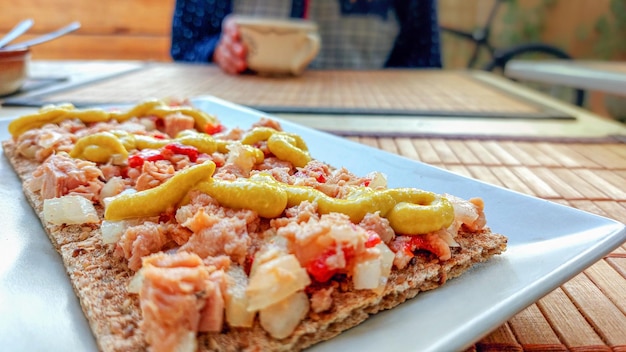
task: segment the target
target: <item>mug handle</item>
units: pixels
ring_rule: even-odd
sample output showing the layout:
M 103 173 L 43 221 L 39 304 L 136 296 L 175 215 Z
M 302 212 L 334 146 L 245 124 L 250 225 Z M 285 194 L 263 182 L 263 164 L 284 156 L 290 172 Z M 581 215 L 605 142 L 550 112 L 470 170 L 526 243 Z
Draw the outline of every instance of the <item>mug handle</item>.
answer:
M 320 47 L 320 38 L 318 33 L 307 33 L 307 39 L 309 46 L 308 45 L 309 50 L 292 65 L 291 72 L 295 75 L 299 75 L 309 62 L 316 56 L 319 51 Z

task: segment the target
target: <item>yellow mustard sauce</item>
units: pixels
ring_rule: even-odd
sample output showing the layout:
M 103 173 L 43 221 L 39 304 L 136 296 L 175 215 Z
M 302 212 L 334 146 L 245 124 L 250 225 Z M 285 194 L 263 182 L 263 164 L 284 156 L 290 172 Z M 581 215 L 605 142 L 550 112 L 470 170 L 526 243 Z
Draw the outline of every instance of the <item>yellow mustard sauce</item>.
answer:
M 388 219 L 395 233 L 413 235 L 429 233 L 449 226 L 454 221 L 454 210 L 452 205 L 445 197 L 415 188 L 377 189 L 366 187 L 354 187 L 345 198 L 333 198 L 311 187 L 291 185 L 279 182 L 265 172 L 230 181 L 211 178 L 217 166 L 211 160 L 182 170 L 157 187 L 139 192 L 117 196 L 107 205 L 104 219 L 113 221 L 133 218 L 157 216 L 189 201 L 188 193 L 194 189 L 214 197 L 221 205 L 236 209 L 250 209 L 265 218 L 278 218 L 287 207 L 295 206 L 304 201 L 317 203 L 319 214 L 336 212 L 348 215 L 353 223 L 358 223 L 369 213 L 376 213 Z M 240 142 L 216 140 L 208 134 L 189 130 L 181 132 L 173 139 L 162 139 L 116 130 L 93 134 L 79 139 L 70 153 L 72 157 L 102 163 L 112 160 L 117 164 L 126 162 L 129 151 L 136 149 L 157 149 L 174 142 L 195 147 L 199 152 L 209 154 L 216 152 L 227 153 L 231 144 Z M 122 122 L 134 117 L 155 116 L 161 118 L 174 113 L 181 113 L 193 117 L 196 129 L 203 132 L 208 125 L 214 126 L 220 124 L 215 117 L 189 107 L 171 107 L 159 100 L 147 100 L 124 112 L 109 112 L 99 109 L 78 110 L 71 105 L 42 108 L 39 113 L 25 116 L 11 122 L 8 129 L 14 138 L 31 129 L 38 128 L 48 123 L 58 123 L 68 119 L 78 119 L 86 123 L 114 120 Z M 312 160 L 305 142 L 300 135 L 257 126 L 242 137 L 243 151 L 253 157 L 257 164 L 264 160 L 263 152 L 251 145 L 265 141 L 269 151 L 279 159 L 290 162 L 296 167 L 304 167 Z
M 28 130 L 38 128 L 50 123 L 59 123 L 65 120 L 78 119 L 86 123 L 103 122 L 111 120 L 122 122 L 134 117 L 153 116 L 163 118 L 168 115 L 176 113 L 180 113 L 192 117 L 195 123 L 195 128 L 199 131 L 205 131 L 210 127 L 219 125 L 217 118 L 202 111 L 185 106 L 169 106 L 163 100 L 151 99 L 140 103 L 128 110 L 123 112 L 113 111 L 106 111 L 102 109 L 77 109 L 71 104 L 44 107 L 38 112 L 34 114 L 26 115 L 12 121 L 9 125 L 9 131 L 14 139 L 15 139 Z
M 120 220 L 137 217 L 157 216 L 173 204 L 184 204 L 188 191 L 197 190 L 215 198 L 221 205 L 235 209 L 249 209 L 266 218 L 275 218 L 281 215 L 287 207 L 295 206 L 304 201 L 317 202 L 319 214 L 336 212 L 348 215 L 352 222 L 359 223 L 367 213 L 378 213 L 390 221 L 390 226 L 398 233 L 412 235 L 429 233 L 449 226 L 455 218 L 452 204 L 445 198 L 431 192 L 409 188 L 375 190 L 367 187 L 357 187 L 345 198 L 340 199 L 331 197 L 311 187 L 290 185 L 276 181 L 268 174 L 260 173 L 247 178 L 239 178 L 233 181 L 222 180 L 210 178 L 215 167 L 211 162 L 213 169 L 210 173 L 205 171 L 200 178 L 196 172 L 179 173 L 156 188 L 123 196 L 122 200 L 116 199 L 108 205 L 105 215 L 106 220 Z M 144 202 L 151 205 L 152 212 L 145 208 L 139 209 Z M 191 167 L 196 168 L 201 165 Z

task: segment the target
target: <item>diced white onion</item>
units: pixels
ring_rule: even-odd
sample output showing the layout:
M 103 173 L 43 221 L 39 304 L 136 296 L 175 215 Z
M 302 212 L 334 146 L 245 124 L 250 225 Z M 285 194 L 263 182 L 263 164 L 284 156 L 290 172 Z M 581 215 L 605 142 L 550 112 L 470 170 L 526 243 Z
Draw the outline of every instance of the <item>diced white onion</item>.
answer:
M 143 285 L 144 279 L 144 277 L 142 269 L 138 270 L 140 271 L 137 271 L 130 281 L 126 290 L 130 293 L 139 294 Z
M 341 244 L 356 246 L 362 238 L 362 233 L 357 231 L 355 227 L 344 224 L 340 224 L 332 227 L 328 235 L 338 243 L 343 243 Z
M 106 220 L 102 222 L 101 227 L 102 240 L 104 244 L 109 244 L 118 242 L 127 227 L 127 221 L 108 221 Z
M 290 254 L 281 256 L 259 265 L 251 276 L 246 292 L 248 299 L 248 311 L 253 312 L 262 309 L 282 300 L 295 292 L 303 289 L 311 283 L 310 277 L 294 255 Z
M 389 276 L 391 272 L 395 256 L 395 253 L 384 243 L 379 243 L 376 247 L 381 253 L 380 257 L 381 261 L 381 285 L 385 285 Z
M 121 177 L 113 177 L 107 181 L 102 188 L 100 192 L 100 199 L 103 199 L 117 195 L 124 191 L 125 187 L 125 183 Z
M 368 186 L 368 187 L 376 189 L 377 188 L 381 188 L 386 189 L 387 187 L 387 180 L 386 175 L 380 172 L 376 171 L 367 175 L 367 177 L 371 180 Z
M 273 338 L 280 339 L 290 336 L 297 326 L 308 313 L 310 305 L 308 297 L 302 290 L 294 293 L 282 300 L 263 309 L 259 313 L 260 326 L 269 333 Z
M 44 200 L 43 209 L 43 213 L 45 221 L 56 225 L 69 224 L 98 223 L 100 220 L 92 202 L 81 196 L 62 196 L 64 197 L 54 198 Z
M 378 243 L 374 249 L 378 254 L 378 256 L 367 260 L 359 262 L 354 266 L 353 273 L 353 282 L 356 289 L 371 289 L 377 291 L 382 291 L 385 287 L 392 268 L 395 257 L 394 252 L 389 249 L 385 243 Z
M 144 126 L 146 131 L 152 131 L 156 129 L 156 123 L 152 120 L 148 118 L 141 118 L 138 122 Z
M 197 337 L 195 332 L 191 331 L 187 331 L 182 335 L 178 341 L 178 343 L 174 350 L 176 352 L 193 352 L 197 351 Z
M 375 258 L 367 260 L 358 262 L 354 267 L 353 276 L 353 281 L 355 289 L 375 289 L 379 287 L 381 276 L 381 263 L 380 258 Z
M 232 143 L 227 147 L 229 151 L 227 163 L 236 165 L 242 172 L 246 174 L 249 173 L 256 162 L 256 158 L 250 146 L 241 144 L 242 143 Z
M 225 292 L 224 298 L 225 300 L 225 310 L 226 320 L 229 326 L 234 327 L 252 327 L 256 312 L 250 312 L 247 310 L 248 304 L 248 299 L 246 295 L 246 288 L 248 279 L 244 271 L 234 266 L 228 271 L 231 279 Z
M 124 165 L 127 161 L 127 156 L 122 154 L 116 153 L 118 154 L 113 154 L 111 157 L 111 163 L 114 165 Z

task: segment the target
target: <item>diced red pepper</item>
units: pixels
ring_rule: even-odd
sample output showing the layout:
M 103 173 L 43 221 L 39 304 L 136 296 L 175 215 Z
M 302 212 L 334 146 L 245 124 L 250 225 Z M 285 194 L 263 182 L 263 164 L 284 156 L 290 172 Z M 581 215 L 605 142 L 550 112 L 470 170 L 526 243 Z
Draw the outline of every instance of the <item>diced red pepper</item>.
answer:
M 225 128 L 226 127 L 221 124 L 214 125 L 208 124 L 207 124 L 205 128 L 205 133 L 212 135 L 224 131 Z
M 370 179 L 366 179 L 363 183 L 363 186 L 368 187 L 370 185 L 371 181 Z
M 325 252 L 314 260 L 309 263 L 306 267 L 307 272 L 318 282 L 326 282 L 335 275 L 338 271 L 338 269 L 330 269 L 326 263 L 327 259 L 331 256 L 336 254 L 336 252 L 333 248 L 332 250 Z
M 247 254 L 245 257 L 244 266 L 244 270 L 247 275 L 250 275 L 251 270 L 252 266 L 254 263 L 254 254 Z
M 405 243 L 404 248 L 405 253 L 412 253 L 416 250 L 424 250 L 428 251 L 432 253 L 436 253 L 436 251 L 429 241 L 426 240 L 425 236 L 417 235 L 411 237 L 411 239 Z
M 333 248 L 323 253 L 315 259 L 309 263 L 306 267 L 307 272 L 318 282 L 325 282 L 329 280 L 336 274 L 340 271 L 341 268 L 328 268 L 327 261 L 329 257 L 333 256 L 338 252 Z M 355 255 L 353 247 L 342 247 L 341 249 L 344 255 L 345 261 L 347 263 L 353 259 Z
M 365 242 L 365 246 L 366 248 L 370 248 L 374 247 L 382 242 L 381 238 L 378 236 L 379 235 L 374 233 L 369 236 L 367 241 Z
M 324 174 L 320 173 L 317 177 L 317 179 L 316 177 L 317 182 L 321 183 L 325 183 L 326 182 L 326 178 Z
M 172 218 L 172 214 L 168 213 L 161 213 L 159 216 L 159 223 L 165 223 L 169 222 Z
M 193 162 L 197 160 L 199 153 L 196 147 L 181 144 L 177 143 L 172 143 L 167 145 L 164 148 L 171 151 L 176 154 L 179 154 L 188 156 L 189 160 Z
M 153 161 L 164 160 L 164 158 L 160 151 L 152 149 L 146 149 L 142 150 L 138 153 L 128 157 L 128 163 L 129 167 L 133 167 L 134 168 L 143 166 L 145 161 Z
M 122 177 L 122 178 L 127 179 L 128 177 L 128 173 L 129 167 L 124 167 L 122 168 L 121 169 L 120 173 Z
M 155 123 L 155 126 L 158 130 L 162 130 L 164 127 L 164 121 L 162 118 L 153 115 L 153 116 L 148 117 Z

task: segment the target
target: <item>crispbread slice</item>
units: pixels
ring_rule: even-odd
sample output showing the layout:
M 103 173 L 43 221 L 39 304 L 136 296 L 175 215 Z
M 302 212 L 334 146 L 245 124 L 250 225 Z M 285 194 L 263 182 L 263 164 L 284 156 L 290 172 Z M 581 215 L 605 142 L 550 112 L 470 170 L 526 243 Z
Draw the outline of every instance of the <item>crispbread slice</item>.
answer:
M 392 308 L 415 296 L 420 292 L 437 288 L 447 280 L 461 275 L 472 266 L 503 252 L 506 248 L 507 238 L 487 229 L 478 233 L 460 233 L 457 240 L 461 247 L 453 249 L 451 259 L 441 263 L 426 254 L 418 254 L 404 270 L 393 270 L 384 292 L 380 295 L 368 290 L 351 291 L 349 282 L 333 282 L 335 288 L 332 294 L 334 304 L 330 311 L 310 314 L 287 339 L 276 340 L 264 331 L 257 322 L 251 329 L 229 328 L 221 333 L 201 333 L 198 338 L 201 351 L 235 351 L 244 350 L 267 351 L 297 351 L 333 337 L 365 320 L 371 315 L 383 310 Z M 106 351 L 134 351 L 147 349 L 140 327 L 141 316 L 137 296 L 128 293 L 126 287 L 134 274 L 123 261 L 112 255 L 113 247 L 102 243 L 98 226 L 87 225 L 57 226 L 44 223 L 42 208 L 43 201 L 39 195 L 24 188 L 26 197 L 40 218 L 46 232 L 62 258 L 77 296 L 101 350 Z M 3 144 L 4 152 L 24 184 L 38 164 L 16 156 L 14 143 L 6 140 Z

